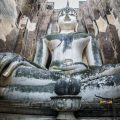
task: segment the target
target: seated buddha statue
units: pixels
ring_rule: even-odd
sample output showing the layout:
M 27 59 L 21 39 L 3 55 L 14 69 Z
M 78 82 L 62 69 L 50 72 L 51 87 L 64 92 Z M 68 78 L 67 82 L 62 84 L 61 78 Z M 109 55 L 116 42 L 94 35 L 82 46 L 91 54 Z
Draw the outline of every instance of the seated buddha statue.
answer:
M 110 64 L 102 65 L 101 57 L 100 56 L 96 38 L 90 34 L 77 32 L 78 21 L 77 20 L 77 14 L 75 10 L 67 5 L 66 7 L 60 10 L 58 17 L 58 33 L 47 35 L 39 40 L 38 40 L 36 48 L 36 53 L 33 62 L 28 61 L 24 58 L 14 53 L 0 53 L 0 72 L 1 76 L 0 81 L 0 96 L 2 96 L 2 99 L 16 100 L 27 101 L 33 101 L 31 102 L 37 101 L 41 102 L 50 100 L 50 97 L 55 95 L 55 93 L 62 95 L 63 94 L 67 95 L 68 94 L 77 94 L 81 96 L 83 101 L 90 102 L 94 102 L 98 99 L 103 98 L 120 98 L 120 92 L 118 92 L 120 89 L 120 64 Z M 76 81 L 75 85 L 80 83 L 80 91 L 65 91 L 67 85 L 71 82 L 74 84 L 74 81 Z M 57 91 L 56 93 L 54 87 L 57 83 Z M 66 83 L 61 85 L 60 83 Z
M 58 18 L 58 33 L 49 35 L 46 35 L 46 37 L 39 41 L 38 42 L 41 46 L 40 45 L 37 49 L 37 53 L 35 57 L 34 62 L 38 64 L 43 64 L 41 65 L 46 66 L 46 62 L 47 64 L 49 54 L 52 56 L 51 61 L 49 66 L 49 70 L 52 71 L 64 71 L 65 74 L 67 71 L 71 73 L 76 70 L 78 71 L 81 69 L 85 69 L 85 67 L 83 64 L 83 63 L 87 65 L 101 65 L 101 61 L 98 48 L 97 47 L 96 48 L 97 44 L 95 37 L 91 35 L 90 34 L 77 32 L 78 21 L 77 20 L 77 15 L 76 11 L 68 6 L 67 7 L 62 9 L 59 13 Z M 39 56 L 40 56 L 41 53 L 43 55 L 41 59 Z M 39 48 L 42 46 L 43 49 Z

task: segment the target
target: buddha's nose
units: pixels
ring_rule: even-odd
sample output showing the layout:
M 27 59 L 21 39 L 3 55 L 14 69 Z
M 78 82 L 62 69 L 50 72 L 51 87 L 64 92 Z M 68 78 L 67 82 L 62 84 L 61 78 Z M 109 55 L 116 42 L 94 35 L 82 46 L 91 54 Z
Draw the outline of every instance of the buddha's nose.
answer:
M 65 21 L 70 21 L 71 20 L 68 14 L 66 14 L 64 20 Z

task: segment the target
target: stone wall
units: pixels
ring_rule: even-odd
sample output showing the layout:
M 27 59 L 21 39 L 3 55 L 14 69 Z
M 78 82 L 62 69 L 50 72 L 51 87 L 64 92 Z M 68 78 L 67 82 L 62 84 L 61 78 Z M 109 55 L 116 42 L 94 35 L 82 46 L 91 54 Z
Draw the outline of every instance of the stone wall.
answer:
M 38 38 L 43 37 L 47 34 L 47 32 L 51 19 L 51 15 L 52 17 L 53 10 L 46 9 L 44 12 L 40 13 L 39 18 L 38 27 L 37 34 L 38 32 L 37 36 Z
M 15 52 L 21 55 L 29 60 L 33 60 L 34 54 L 35 54 L 37 39 L 40 39 L 37 37 L 41 37 L 41 36 L 46 34 L 48 26 L 50 21 L 50 17 L 53 11 L 46 7 L 46 0 L 7 0 L 3 0 L 1 1 L 0 2 L 0 13 L 1 11 L 0 18 L 0 52 Z
M 120 4 L 119 0 L 115 0 L 113 3 L 113 0 L 88 0 L 88 1 L 81 5 L 80 3 L 79 13 L 80 23 L 78 24 L 83 23 L 84 25 L 85 31 L 92 34 L 96 36 L 97 40 L 97 41 L 101 55 L 102 60 L 103 64 L 116 63 L 120 63 L 120 11 L 119 13 L 120 8 Z
M 1 52 L 6 51 L 13 51 L 15 44 L 18 33 L 18 29 L 15 23 L 16 23 L 17 15 L 16 4 L 14 0 L 4 0 L 0 1 L 0 13 L 3 13 L 1 14 L 0 15 L 0 50 Z M 13 41 L 12 43 L 10 42 Z

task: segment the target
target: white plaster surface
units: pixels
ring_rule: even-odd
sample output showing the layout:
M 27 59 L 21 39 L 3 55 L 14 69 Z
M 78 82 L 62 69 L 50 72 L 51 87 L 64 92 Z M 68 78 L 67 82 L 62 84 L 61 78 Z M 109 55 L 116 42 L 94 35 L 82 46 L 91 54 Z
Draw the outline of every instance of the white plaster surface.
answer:
M 24 15 L 20 20 L 19 24 L 18 28 L 19 26 L 19 29 L 23 29 L 26 25 L 28 20 L 28 17 Z M 23 25 L 24 25 L 24 26 L 23 27 Z
M 106 32 L 107 24 L 108 26 L 107 22 L 108 21 L 106 21 L 100 16 L 101 17 L 97 20 L 96 20 L 99 30 L 99 32 Z
M 57 61 L 55 60 L 62 61 L 63 61 L 67 59 L 71 59 L 72 57 L 73 63 L 78 62 L 82 62 L 82 54 L 84 49 L 87 45 L 90 39 L 89 37 L 86 38 L 82 38 L 74 40 L 73 41 L 71 44 L 72 44 L 71 47 L 71 49 L 66 49 L 64 53 L 63 51 L 64 45 L 64 41 L 62 41 L 60 45 L 59 43 L 59 47 L 58 44 L 58 42 L 57 41 L 59 41 L 60 42 L 60 40 L 58 40 L 54 40 L 54 44 L 51 43 L 50 47 L 49 45 L 48 47 L 54 51 L 51 51 L 52 55 L 52 61 Z M 55 45 L 55 41 L 56 41 L 56 43 Z
M 43 80 L 42 78 L 40 79 L 31 78 L 21 77 L 16 77 L 14 78 L 13 78 L 11 82 L 13 83 L 11 84 L 18 85 L 30 85 L 34 86 L 43 85 L 47 85 L 53 83 L 55 83 L 55 81 L 51 80 L 48 78 L 48 80 Z
M 28 19 L 27 26 L 28 31 L 35 31 L 36 27 L 36 23 L 29 22 L 31 21 Z

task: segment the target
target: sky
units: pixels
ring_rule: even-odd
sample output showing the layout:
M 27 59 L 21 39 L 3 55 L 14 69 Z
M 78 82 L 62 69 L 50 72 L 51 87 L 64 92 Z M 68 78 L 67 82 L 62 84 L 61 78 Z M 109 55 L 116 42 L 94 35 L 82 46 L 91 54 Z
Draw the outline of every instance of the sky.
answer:
M 54 2 L 55 4 L 54 8 L 56 9 L 60 9 L 66 6 L 67 2 L 67 0 L 48 0 L 48 2 Z M 84 0 L 69 0 L 69 3 L 70 7 L 74 8 L 78 8 L 79 6 L 79 1 L 86 1 Z

